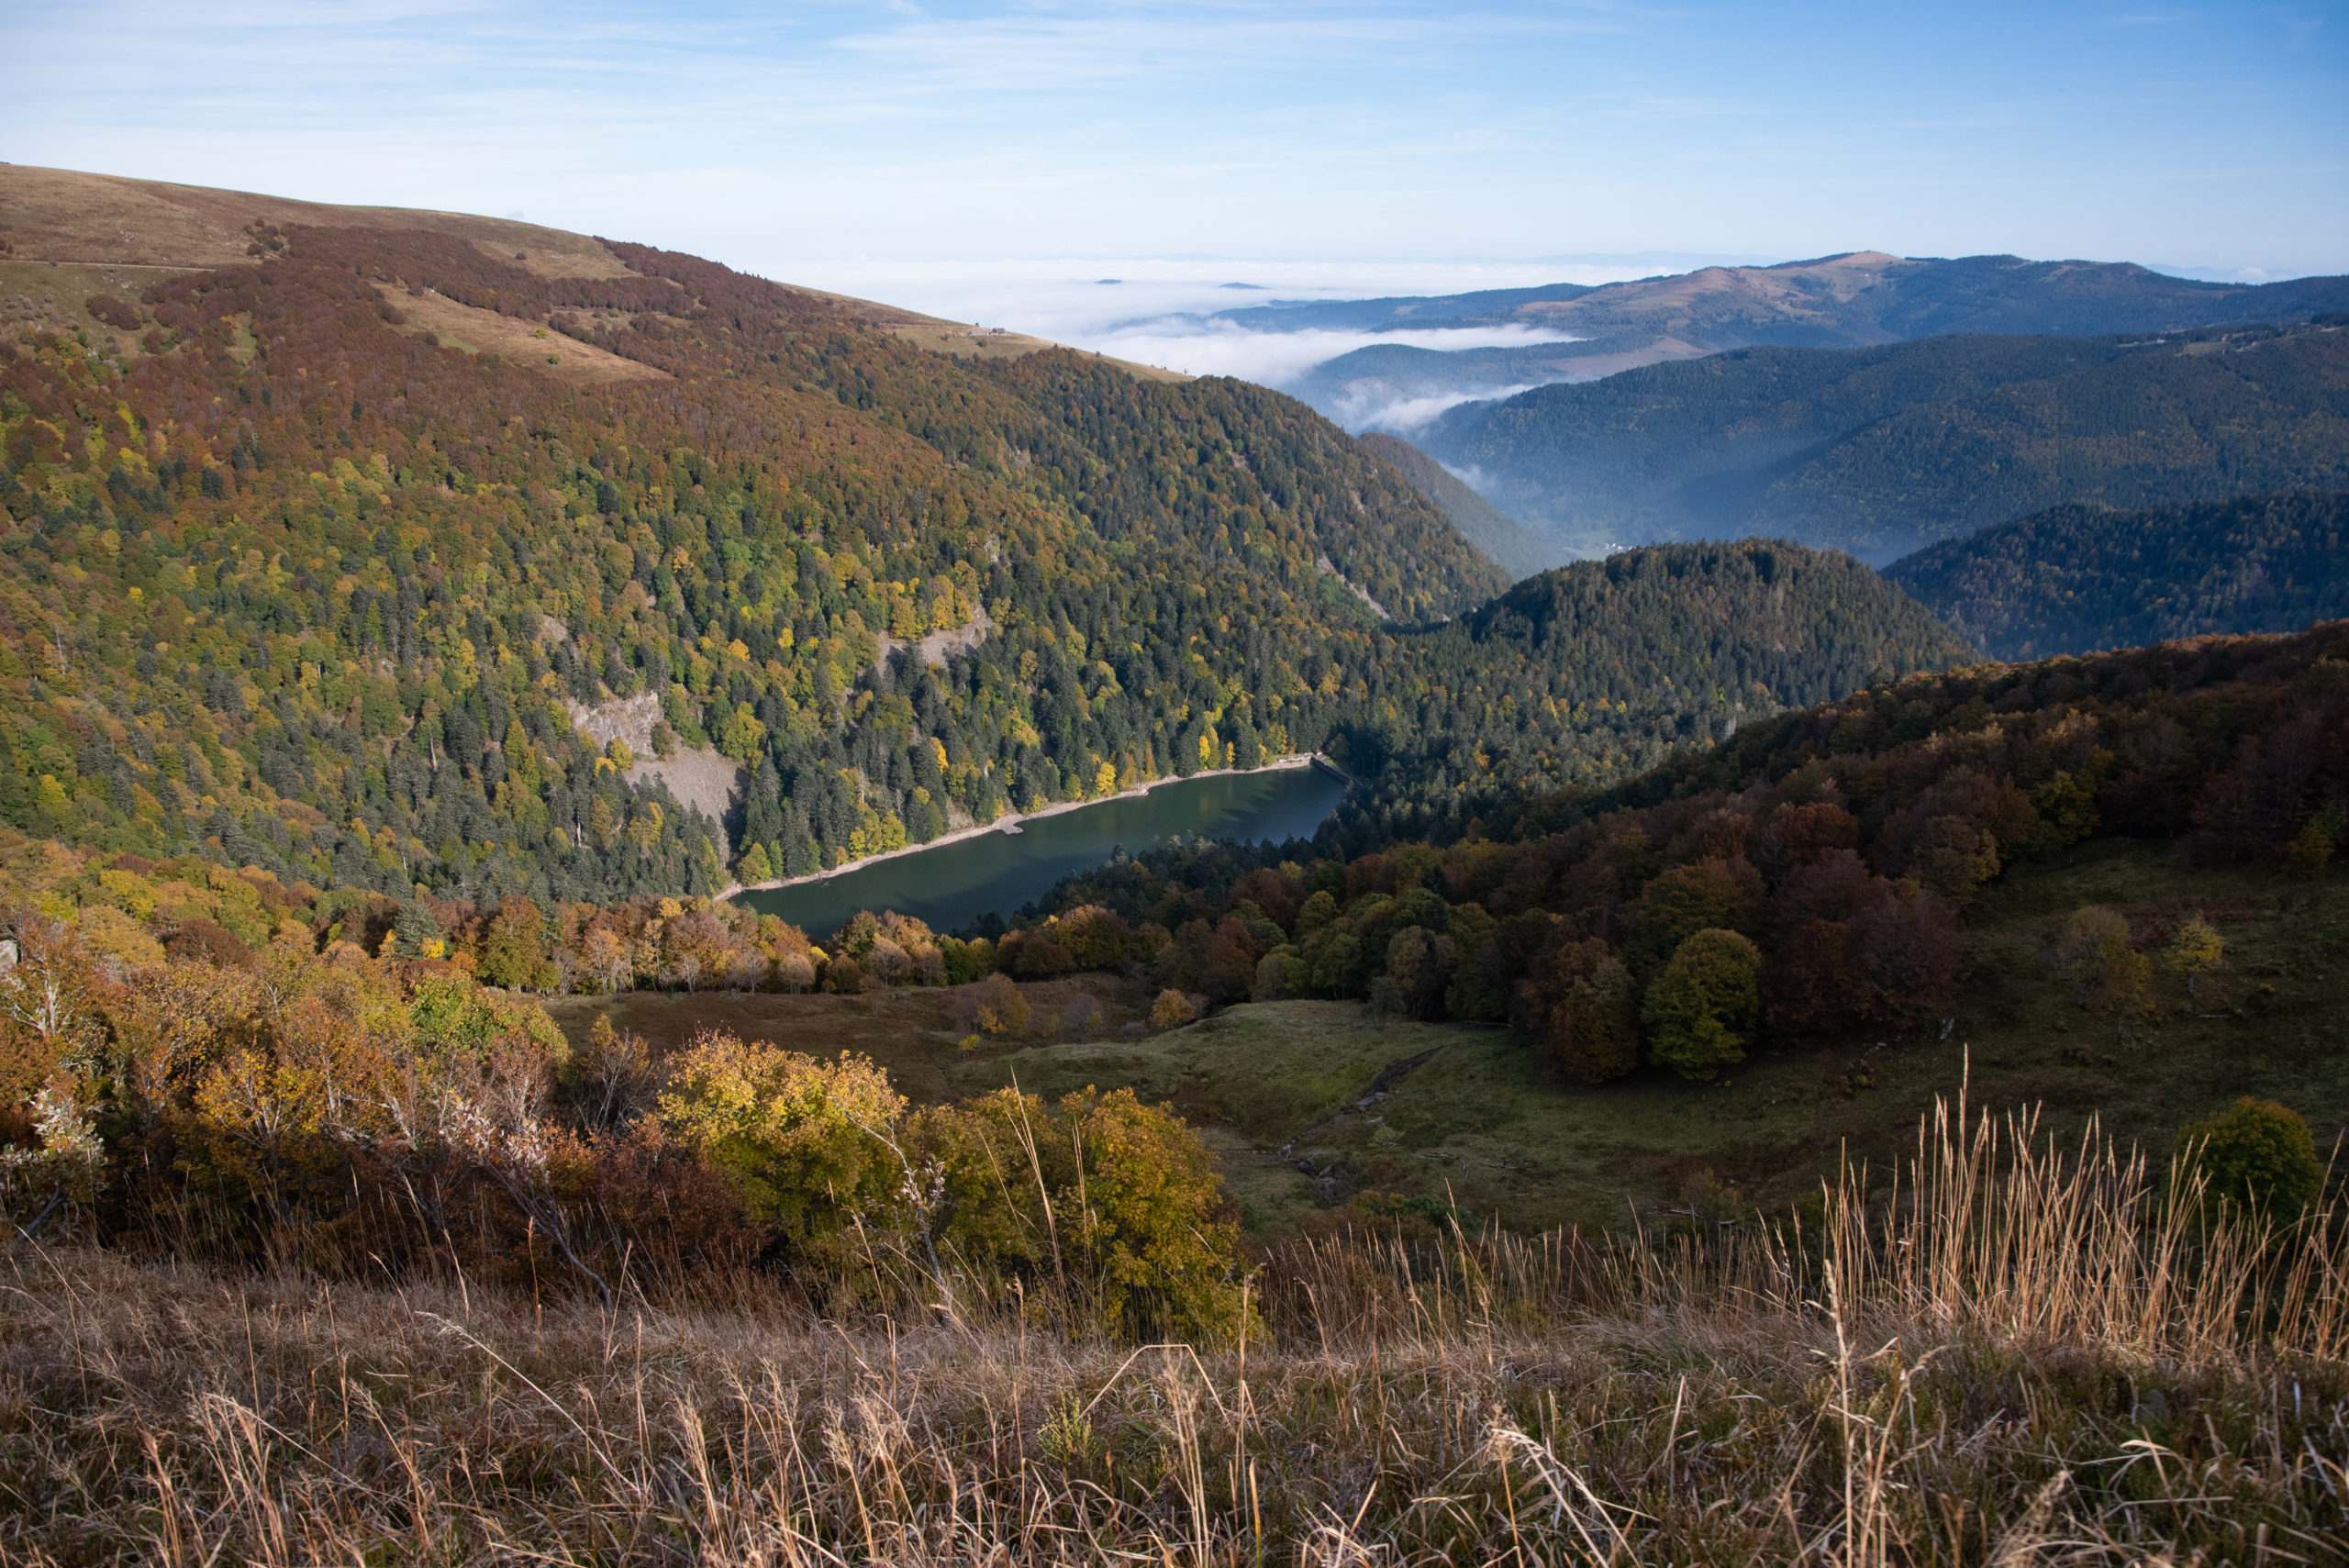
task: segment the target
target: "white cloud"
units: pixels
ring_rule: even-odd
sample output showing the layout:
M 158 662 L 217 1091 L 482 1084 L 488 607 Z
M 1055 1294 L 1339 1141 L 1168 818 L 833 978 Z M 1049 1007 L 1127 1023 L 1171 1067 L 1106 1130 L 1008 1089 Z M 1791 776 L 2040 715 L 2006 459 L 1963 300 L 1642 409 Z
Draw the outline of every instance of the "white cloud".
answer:
M 884 302 L 951 319 L 1002 327 L 1135 361 L 1199 374 L 1235 376 L 1274 386 L 1290 385 L 1316 366 L 1361 348 L 1390 344 L 1442 351 L 1575 340 L 1571 334 L 1518 326 L 1387 331 L 1331 330 L 1265 331 L 1215 318 L 1216 314 L 1293 299 L 1344 299 L 1453 294 L 1561 283 L 1588 285 L 1643 275 L 1655 270 L 1644 257 L 1601 262 L 1381 262 L 1124 259 L 974 263 L 875 261 L 784 261 L 758 270 L 777 279 Z M 1391 420 L 1423 422 L 1461 398 L 1419 402 L 1369 393 L 1366 383 L 1363 406 L 1382 411 L 1348 428 L 1404 428 Z
M 1374 381 L 1353 382 L 1342 389 L 1330 415 L 1353 434 L 1375 429 L 1408 437 L 1451 409 L 1471 402 L 1498 401 L 1534 388 L 1535 383 L 1418 395 L 1398 395 L 1391 386 Z
M 765 255 L 736 255 L 734 262 L 774 278 L 892 303 L 944 317 L 1000 325 L 1063 340 L 1145 327 L 1177 315 L 1208 315 L 1288 299 L 1340 299 L 1454 294 L 1556 284 L 1593 285 L 1661 272 L 1653 257 L 1516 261 L 1380 261 L 1288 258 L 1065 256 L 1054 259 L 922 260 L 821 254 L 772 241 Z M 1718 258 L 1682 259 L 1701 265 Z
M 1177 319 L 1096 335 L 1077 344 L 1122 358 L 1196 374 L 1235 376 L 1274 386 L 1288 386 L 1317 366 L 1364 347 L 1393 345 L 1438 350 L 1524 346 L 1575 340 L 1573 335 L 1516 327 L 1374 332 L 1315 329 L 1295 332 L 1255 331 L 1224 321 Z

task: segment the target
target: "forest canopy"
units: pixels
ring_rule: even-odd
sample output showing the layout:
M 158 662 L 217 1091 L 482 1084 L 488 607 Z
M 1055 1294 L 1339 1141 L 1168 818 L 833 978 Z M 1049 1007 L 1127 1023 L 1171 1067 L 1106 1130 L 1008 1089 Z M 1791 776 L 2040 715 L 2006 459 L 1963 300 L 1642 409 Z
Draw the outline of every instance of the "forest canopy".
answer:
M 2340 546 L 2349 515 L 2349 494 L 2299 491 L 2135 512 L 2078 504 L 2052 509 L 1919 551 L 1886 568 L 1886 574 L 1999 659 L 2021 660 L 2212 634 L 2285 632 L 2349 615 L 2349 573 Z
M 1159 384 L 1065 350 L 973 364 L 922 350 L 858 318 L 853 307 L 669 252 L 615 244 L 628 276 L 549 278 L 446 233 L 254 226 L 252 264 L 179 275 L 104 306 L 123 335 L 36 333 L 0 358 L 0 821 L 35 837 L 159 858 L 190 850 L 284 879 L 482 905 L 715 894 L 735 881 L 821 869 L 1044 803 L 1092 798 L 1150 779 L 1327 748 L 1363 779 L 1362 818 L 1620 774 L 1715 722 L 1964 656 L 1913 604 L 1865 573 L 1783 550 L 1791 591 L 1734 550 L 1569 573 L 1553 590 L 1655 640 L 1594 660 L 1591 628 L 1527 639 L 1488 600 L 1507 579 L 1393 468 L 1293 399 L 1227 379 Z M 442 341 L 408 317 L 429 303 L 526 324 L 547 365 Z M 586 342 L 644 370 L 633 381 L 565 379 L 562 357 Z M 736 783 L 732 802 L 687 786 L 694 757 Z M 1691 598 L 1641 588 L 1690 573 Z

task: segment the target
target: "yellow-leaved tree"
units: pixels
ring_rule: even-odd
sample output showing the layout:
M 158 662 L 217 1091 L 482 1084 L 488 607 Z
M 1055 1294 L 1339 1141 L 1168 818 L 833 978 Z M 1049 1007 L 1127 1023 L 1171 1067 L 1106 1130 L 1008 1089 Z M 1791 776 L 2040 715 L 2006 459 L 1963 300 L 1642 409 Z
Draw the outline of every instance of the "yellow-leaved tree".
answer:
M 896 1134 L 907 1104 L 871 1060 L 844 1053 L 830 1062 L 770 1044 L 746 1042 L 729 1033 L 704 1029 L 676 1060 L 658 1107 L 671 1136 L 738 1182 L 750 1219 L 773 1227 L 796 1257 L 837 1268 L 852 1261 L 855 1229 L 899 1230 L 907 1183 Z
M 938 1245 L 954 1258 L 1059 1286 L 1071 1330 L 1095 1328 L 1142 1339 L 1225 1340 L 1242 1324 L 1236 1209 L 1223 1192 L 1208 1147 L 1170 1107 L 1144 1105 L 1129 1090 L 1069 1095 L 1056 1105 L 1007 1088 L 980 1099 L 921 1112 L 910 1145 L 938 1172 L 943 1196 Z

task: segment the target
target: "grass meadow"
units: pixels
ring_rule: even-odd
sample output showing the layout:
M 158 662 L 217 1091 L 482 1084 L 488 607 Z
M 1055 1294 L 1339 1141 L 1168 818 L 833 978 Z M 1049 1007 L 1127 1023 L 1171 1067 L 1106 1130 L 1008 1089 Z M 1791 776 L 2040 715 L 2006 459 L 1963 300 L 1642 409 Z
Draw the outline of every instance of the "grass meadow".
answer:
M 209 1272 L 91 1251 L 13 1250 L 0 1294 L 0 1553 L 19 1562 L 1300 1563 L 2279 1563 L 2343 1562 L 2349 1531 L 2349 1236 L 2330 1212 L 2286 1230 L 2231 1209 L 2212 1217 L 2163 1169 L 2101 1139 L 2052 1140 L 2032 1123 L 1944 1102 L 1921 1123 L 1899 1169 L 1852 1168 L 1822 1191 L 1811 1223 L 1742 1221 L 1619 1237 L 1324 1234 L 1271 1248 L 1252 1275 L 1251 1326 L 1224 1345 L 1129 1345 L 1064 1333 L 1049 1296 L 967 1273 L 918 1289 L 876 1256 L 874 1285 L 900 1281 L 887 1310 L 799 1297 L 763 1274 L 669 1289 L 640 1280 L 610 1307 L 480 1291 L 459 1274 L 409 1283 Z

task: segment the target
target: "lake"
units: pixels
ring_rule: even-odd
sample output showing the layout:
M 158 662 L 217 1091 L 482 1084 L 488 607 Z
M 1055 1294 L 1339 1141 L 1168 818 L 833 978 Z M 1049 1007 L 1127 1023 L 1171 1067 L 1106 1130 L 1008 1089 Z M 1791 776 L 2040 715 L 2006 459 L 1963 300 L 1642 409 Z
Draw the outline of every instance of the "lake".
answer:
M 1067 874 L 1106 862 L 1120 847 L 1130 853 L 1178 837 L 1255 842 L 1309 838 L 1341 799 L 1345 785 L 1315 767 L 1211 776 L 1171 782 L 1138 796 L 1119 797 L 1020 823 L 1017 835 L 993 831 L 848 870 L 822 881 L 738 895 L 739 901 L 763 914 L 776 915 L 820 940 L 857 911 L 892 909 L 921 919 L 938 931 L 958 930 L 991 912 L 1008 917 Z

